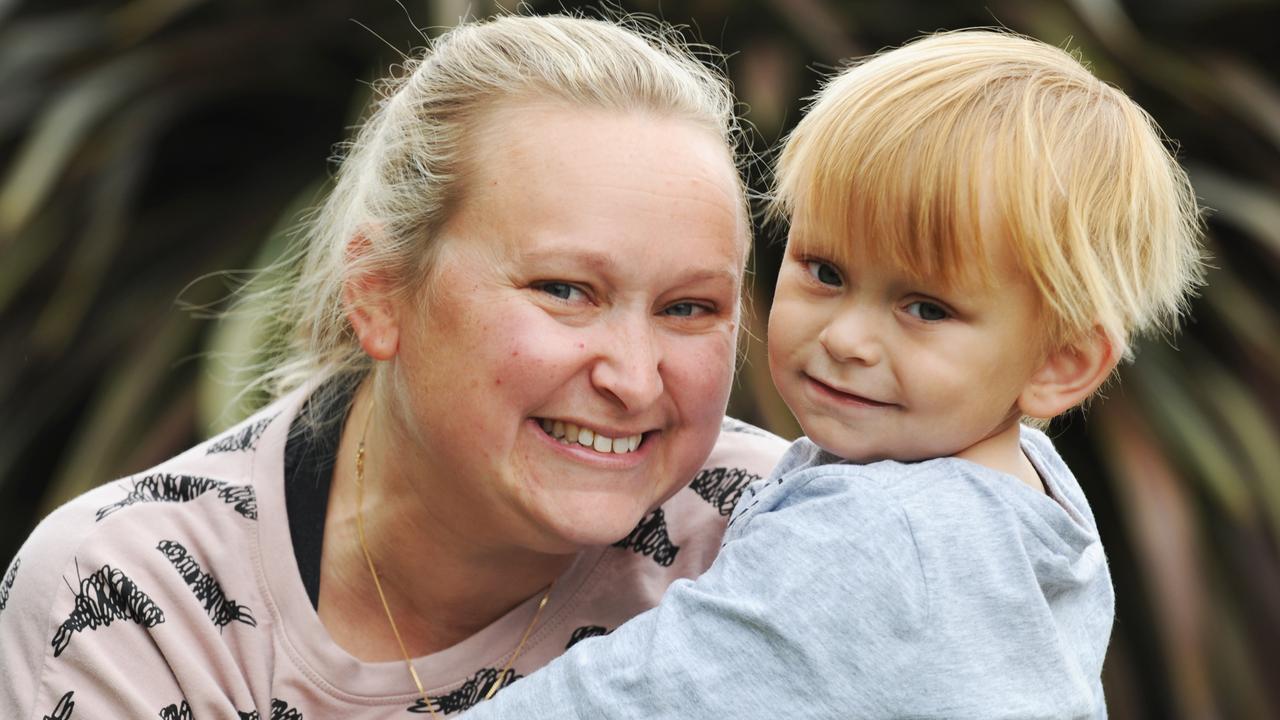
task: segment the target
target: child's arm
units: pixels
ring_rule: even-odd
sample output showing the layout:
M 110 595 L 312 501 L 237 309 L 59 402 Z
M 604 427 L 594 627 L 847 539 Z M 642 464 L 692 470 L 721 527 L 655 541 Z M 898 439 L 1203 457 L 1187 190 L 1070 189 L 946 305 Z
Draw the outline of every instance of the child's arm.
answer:
M 679 581 L 670 588 L 658 607 L 629 621 L 608 636 L 581 642 L 564 656 L 473 709 L 467 718 L 665 718 L 763 716 L 818 717 L 878 715 L 896 706 L 902 672 L 913 664 L 917 637 L 928 615 L 924 582 L 906 518 L 872 493 L 851 494 L 849 475 L 816 468 L 786 478 L 789 490 L 777 505 L 736 514 L 730 538 L 714 565 L 697 582 Z
M 796 444 L 778 467 L 803 468 L 773 477 L 738 504 L 720 556 L 702 578 L 674 583 L 657 607 L 620 626 L 612 635 L 583 641 L 552 663 L 477 706 L 466 718 L 724 718 L 735 717 L 856 718 L 896 717 L 995 718 L 1106 718 L 1100 675 L 1113 615 L 1113 597 L 1104 554 L 1083 498 L 1064 466 L 1041 457 L 1040 467 L 1059 471 L 1059 502 L 1033 491 L 1016 479 L 961 460 L 946 459 L 912 464 L 824 465 L 803 461 L 804 443 Z M 1059 503 L 1069 501 L 1077 508 L 1071 514 Z

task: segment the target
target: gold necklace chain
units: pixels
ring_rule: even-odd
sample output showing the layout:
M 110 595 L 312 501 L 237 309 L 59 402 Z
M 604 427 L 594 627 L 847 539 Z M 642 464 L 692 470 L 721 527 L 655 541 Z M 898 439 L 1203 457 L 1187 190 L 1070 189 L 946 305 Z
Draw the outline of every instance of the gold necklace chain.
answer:
M 360 546 L 391 629 L 400 649 L 406 665 L 421 698 L 433 718 L 438 717 L 417 673 L 392 614 L 366 541 L 363 514 L 365 439 L 372 414 L 372 408 L 364 425 L 356 456 L 357 513 L 356 518 Z M 554 582 L 547 586 L 540 600 L 532 620 L 525 630 L 517 646 L 501 672 L 496 678 L 482 700 L 486 701 L 492 698 L 523 649 L 528 638 L 535 627 L 542 612 L 548 601 Z

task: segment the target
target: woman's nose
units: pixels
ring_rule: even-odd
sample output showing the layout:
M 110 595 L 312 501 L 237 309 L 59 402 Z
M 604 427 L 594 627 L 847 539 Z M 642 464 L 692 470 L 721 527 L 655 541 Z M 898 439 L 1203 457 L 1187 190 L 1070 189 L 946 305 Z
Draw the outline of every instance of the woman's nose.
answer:
M 648 321 L 617 319 L 601 330 L 600 355 L 591 370 L 591 381 L 596 388 L 624 409 L 631 411 L 643 409 L 656 402 L 664 390 L 661 368 L 661 354 L 653 329 Z
M 821 331 L 819 339 L 826 352 L 835 360 L 842 362 L 854 362 L 871 366 L 881 361 L 883 351 L 881 333 L 870 310 L 862 308 L 844 308 L 833 315 Z

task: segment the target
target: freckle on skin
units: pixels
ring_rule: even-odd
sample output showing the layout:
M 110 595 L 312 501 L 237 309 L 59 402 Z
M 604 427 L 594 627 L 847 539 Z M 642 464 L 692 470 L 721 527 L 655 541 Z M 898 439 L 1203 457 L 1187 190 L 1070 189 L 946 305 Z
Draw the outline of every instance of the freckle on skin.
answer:
M 584 343 L 580 342 L 576 346 L 580 349 L 584 349 L 585 345 Z

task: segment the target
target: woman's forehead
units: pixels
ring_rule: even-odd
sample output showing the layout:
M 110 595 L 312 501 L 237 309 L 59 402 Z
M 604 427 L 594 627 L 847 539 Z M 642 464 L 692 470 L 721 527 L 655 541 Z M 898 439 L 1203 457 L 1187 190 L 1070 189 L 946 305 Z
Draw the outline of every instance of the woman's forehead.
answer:
M 744 261 L 749 234 L 740 182 L 727 148 L 717 136 L 698 125 L 679 119 L 606 111 L 576 111 L 538 107 L 510 111 L 490 122 L 520 126 L 521 132 L 487 133 L 497 141 L 479 153 L 470 170 L 469 189 L 457 212 L 479 232 L 510 239 L 531 237 L 571 239 L 588 235 L 600 248 L 641 237 L 650 247 L 663 243 L 684 244 L 698 238 L 727 242 L 736 261 Z
M 698 169 L 702 174 L 714 180 L 731 180 L 736 192 L 740 190 L 731 149 L 715 129 L 689 119 L 652 112 L 577 106 L 562 101 L 519 101 L 500 104 L 478 118 L 466 148 L 471 158 L 467 172 L 491 181 L 503 175 L 543 176 L 549 172 L 569 173 L 597 164 L 613 163 L 623 168 L 657 165 Z
M 466 193 L 441 235 L 446 245 L 462 244 L 494 262 L 509 258 L 549 272 L 608 272 L 616 276 L 660 277 L 666 280 L 721 279 L 740 285 L 750 242 L 739 180 L 727 149 L 716 135 L 689 121 L 606 111 L 569 111 L 555 106 L 508 110 L 485 135 L 494 140 L 472 164 Z M 501 131 L 519 126 L 519 133 Z

